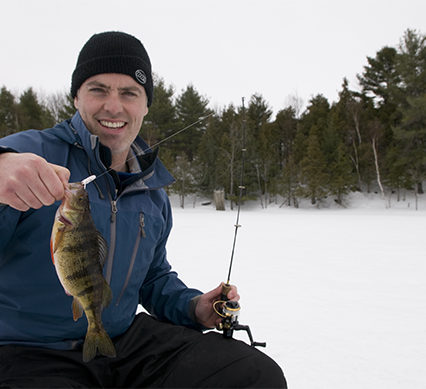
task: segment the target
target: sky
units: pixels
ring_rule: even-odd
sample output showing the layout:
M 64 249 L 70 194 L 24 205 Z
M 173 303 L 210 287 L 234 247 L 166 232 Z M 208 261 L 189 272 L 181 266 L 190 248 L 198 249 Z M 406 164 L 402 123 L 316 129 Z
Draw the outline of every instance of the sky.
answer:
M 72 0 L 0 0 L 0 42 L 2 54 L 0 64 L 0 86 L 5 86 L 16 94 L 32 86 L 37 92 L 46 94 L 69 90 L 71 76 L 81 47 L 95 33 L 111 30 L 125 31 L 139 38 L 149 52 L 154 72 L 179 94 L 191 83 L 203 97 L 209 99 L 211 108 L 220 109 L 230 104 L 240 105 L 242 96 L 248 100 L 255 93 L 261 94 L 275 113 L 289 105 L 294 98 L 302 101 L 303 108 L 313 96 L 321 94 L 331 102 L 336 101 L 344 76 L 348 79 L 351 89 L 358 89 L 356 74 L 362 73 L 368 56 L 373 57 L 384 46 L 397 47 L 404 33 L 408 28 L 426 33 L 426 2 L 422 0 L 237 0 Z

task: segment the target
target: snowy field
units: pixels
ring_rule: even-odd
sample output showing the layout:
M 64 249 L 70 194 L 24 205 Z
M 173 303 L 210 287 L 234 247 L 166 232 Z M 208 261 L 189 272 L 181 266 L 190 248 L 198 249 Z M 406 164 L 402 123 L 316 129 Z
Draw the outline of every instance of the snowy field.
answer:
M 257 203 L 242 208 L 231 282 L 238 286 L 241 296 L 241 323 L 250 325 L 255 340 L 268 342 L 265 352 L 277 361 L 283 369 L 290 389 L 349 389 L 353 388 L 374 389 L 426 389 L 426 195 L 422 195 L 416 212 L 413 200 L 397 203 L 394 198 L 390 208 L 381 199 L 352 198 L 350 208 L 345 209 L 333 207 L 318 209 L 307 206 L 297 209 L 273 205 L 264 210 Z M 202 206 L 198 201 L 193 208 L 189 198 L 184 209 L 174 206 L 174 228 L 168 244 L 168 258 L 187 285 L 207 291 L 226 280 L 234 230 L 236 210 L 216 211 L 213 206 Z M 238 332 L 236 338 L 248 340 L 246 334 Z

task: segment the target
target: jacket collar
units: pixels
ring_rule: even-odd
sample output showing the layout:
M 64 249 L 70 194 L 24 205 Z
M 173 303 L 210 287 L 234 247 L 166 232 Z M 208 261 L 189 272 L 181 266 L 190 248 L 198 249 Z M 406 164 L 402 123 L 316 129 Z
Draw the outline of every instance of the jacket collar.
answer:
M 141 137 L 138 136 L 135 140 L 129 154 L 133 171 L 142 171 L 143 174 L 141 180 L 138 181 L 136 186 L 140 188 L 155 189 L 170 185 L 175 181 L 174 179 L 157 156 L 157 149 L 153 152 Z M 98 136 L 91 134 L 80 115 L 77 111 L 70 121 L 70 127 L 75 137 L 75 141 L 89 153 L 92 157 L 99 154 L 100 144 Z M 103 147 L 109 151 L 108 147 Z M 138 169 L 136 164 L 140 165 Z

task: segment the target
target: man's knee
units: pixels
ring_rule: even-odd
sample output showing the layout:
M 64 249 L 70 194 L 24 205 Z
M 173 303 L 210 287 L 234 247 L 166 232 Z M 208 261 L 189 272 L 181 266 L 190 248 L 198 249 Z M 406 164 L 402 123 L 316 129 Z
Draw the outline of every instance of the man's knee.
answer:
M 278 364 L 267 355 L 253 348 L 253 353 L 245 358 L 235 363 L 233 369 L 236 375 L 234 384 L 238 387 L 274 388 L 287 388 L 286 381 L 282 370 Z
M 258 357 L 255 362 L 260 368 L 261 373 L 258 380 L 259 384 L 258 387 L 279 388 L 287 388 L 287 384 L 285 379 L 284 374 L 280 366 L 273 360 L 265 354 L 261 353 L 262 357 Z
M 229 387 L 288 388 L 286 382 L 282 369 L 277 363 L 263 352 L 240 341 L 226 339 L 211 336 L 214 340 L 214 345 L 211 338 L 210 343 L 211 350 L 215 350 L 217 358 L 221 359 L 223 364 L 222 369 L 217 372 L 217 377 L 215 377 L 221 385 L 225 385 Z

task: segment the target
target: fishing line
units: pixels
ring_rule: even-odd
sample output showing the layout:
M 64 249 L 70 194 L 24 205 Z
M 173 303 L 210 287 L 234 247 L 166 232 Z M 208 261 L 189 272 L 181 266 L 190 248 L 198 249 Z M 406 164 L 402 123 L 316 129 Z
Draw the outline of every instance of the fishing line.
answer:
M 185 127 L 179 130 L 165 138 L 151 146 L 149 146 L 145 149 L 134 155 L 125 160 L 125 163 L 136 158 L 141 155 L 142 155 L 147 151 L 156 147 L 175 136 L 192 127 L 202 121 L 213 115 L 213 111 L 207 115 L 202 117 L 196 121 Z M 106 174 L 113 170 L 113 166 L 110 166 L 106 171 L 102 173 L 97 176 L 96 175 L 92 175 L 82 180 L 81 185 L 82 183 L 85 190 L 87 185 L 88 184 Z

